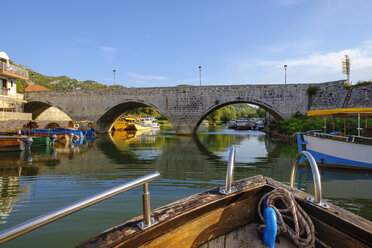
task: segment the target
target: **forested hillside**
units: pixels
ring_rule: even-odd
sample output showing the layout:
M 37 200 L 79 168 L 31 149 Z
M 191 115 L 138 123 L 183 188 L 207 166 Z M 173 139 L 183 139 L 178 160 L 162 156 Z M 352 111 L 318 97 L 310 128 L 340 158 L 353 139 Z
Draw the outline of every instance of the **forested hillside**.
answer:
M 113 86 L 109 86 L 91 80 L 81 81 L 76 80 L 78 79 L 73 79 L 66 76 L 46 76 L 35 71 L 22 65 L 11 62 L 11 63 L 24 69 L 29 72 L 29 80 L 25 81 L 17 80 L 17 92 L 23 92 L 22 87 L 29 83 L 34 83 L 42 86 L 51 90 L 66 90 L 89 89 L 94 89 L 114 87 L 117 88 L 121 88 L 124 86 L 117 85 Z

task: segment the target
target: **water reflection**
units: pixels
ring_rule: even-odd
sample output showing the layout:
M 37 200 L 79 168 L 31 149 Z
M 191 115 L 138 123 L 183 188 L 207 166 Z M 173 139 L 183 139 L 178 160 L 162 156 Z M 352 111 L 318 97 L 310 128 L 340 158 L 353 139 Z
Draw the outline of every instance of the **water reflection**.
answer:
M 235 132 L 229 129 L 215 128 L 210 132 L 206 129 L 193 136 L 179 136 L 162 132 L 157 134 L 121 133 L 97 136 L 94 141 L 85 141 L 80 144 L 57 144 L 53 147 L 33 147 L 30 153 L 0 153 L 0 177 L 1 197 L 0 202 L 1 230 L 46 212 L 63 206 L 74 201 L 137 177 L 158 170 L 161 174 L 161 180 L 151 183 L 152 204 L 157 208 L 173 201 L 213 187 L 223 185 L 226 171 L 228 152 L 231 145 L 237 146 L 235 177 L 236 180 L 261 174 L 288 184 L 292 162 L 297 153 L 296 146 L 267 138 L 264 133 L 252 131 Z M 53 244 L 60 234 L 54 231 L 63 222 L 66 227 L 62 235 L 66 237 L 74 236 L 71 240 L 61 241 L 57 247 L 69 247 L 101 231 L 118 224 L 122 221 L 140 214 L 141 204 L 140 198 L 141 189 L 126 192 L 124 197 L 120 197 L 110 200 L 107 205 L 98 205 L 87 210 L 86 215 L 77 214 L 65 220 L 61 220 L 52 227 L 41 230 L 39 239 L 32 235 L 11 244 L 7 247 L 26 247 L 29 243 L 24 240 L 31 239 L 34 243 L 47 235 Z M 372 197 L 369 191 L 372 187 L 372 175 L 366 172 L 324 169 L 320 169 L 323 185 L 323 195 L 327 200 L 372 220 Z M 300 176 L 298 187 L 312 194 L 313 188 L 311 170 L 305 167 L 298 169 Z M 87 228 L 87 217 L 92 223 Z M 43 246 L 42 241 L 36 245 Z M 100 221 L 93 222 L 95 218 Z M 48 235 L 44 234 L 48 229 Z M 51 246 L 46 243 L 45 247 Z

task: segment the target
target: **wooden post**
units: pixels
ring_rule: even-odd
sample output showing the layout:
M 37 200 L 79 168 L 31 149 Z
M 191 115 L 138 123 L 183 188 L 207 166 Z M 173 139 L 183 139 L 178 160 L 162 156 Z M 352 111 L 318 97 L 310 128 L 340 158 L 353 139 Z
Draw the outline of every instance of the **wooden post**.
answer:
M 335 130 L 335 116 L 333 116 L 333 133 Z
M 346 117 L 344 117 L 344 136 L 346 136 Z

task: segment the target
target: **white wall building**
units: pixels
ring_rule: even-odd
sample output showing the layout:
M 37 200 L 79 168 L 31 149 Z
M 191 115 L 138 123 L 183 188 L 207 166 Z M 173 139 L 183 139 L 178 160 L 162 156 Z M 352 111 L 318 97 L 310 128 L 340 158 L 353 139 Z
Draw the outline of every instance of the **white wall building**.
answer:
M 18 94 L 17 91 L 16 80 L 28 80 L 28 71 L 21 68 L 17 66 L 10 64 L 10 60 L 8 55 L 4 52 L 0 51 L 0 120 L 8 120 L 12 119 L 25 120 L 32 120 L 32 114 L 28 113 L 23 113 L 23 105 L 25 102 L 23 94 Z

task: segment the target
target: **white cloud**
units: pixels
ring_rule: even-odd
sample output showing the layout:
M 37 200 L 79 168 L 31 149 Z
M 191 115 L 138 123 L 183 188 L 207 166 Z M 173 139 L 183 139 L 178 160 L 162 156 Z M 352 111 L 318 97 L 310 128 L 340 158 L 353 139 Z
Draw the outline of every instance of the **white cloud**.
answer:
M 276 2 L 278 3 L 278 4 L 287 6 L 292 5 L 303 4 L 301 3 L 308 1 L 306 0 L 280 0 Z
M 296 58 L 284 60 L 272 61 L 263 61 L 258 63 L 258 65 L 268 66 L 270 65 L 279 67 L 283 67 L 284 64 L 286 64 L 290 67 L 302 66 L 319 67 L 327 68 L 335 71 L 339 71 L 341 67 L 341 61 L 345 54 L 349 55 L 351 62 L 351 69 L 356 70 L 362 69 L 366 67 L 372 67 L 372 40 L 364 42 L 360 48 L 351 49 L 347 49 L 339 51 L 334 52 L 322 53 L 315 53 L 303 58 Z
M 107 46 L 102 46 L 99 48 L 103 51 L 108 52 L 115 52 L 119 49 L 113 47 Z
M 169 78 L 165 76 L 149 75 L 145 75 L 131 72 L 127 72 L 128 75 L 135 79 L 144 80 L 151 80 L 162 81 L 169 80 Z

